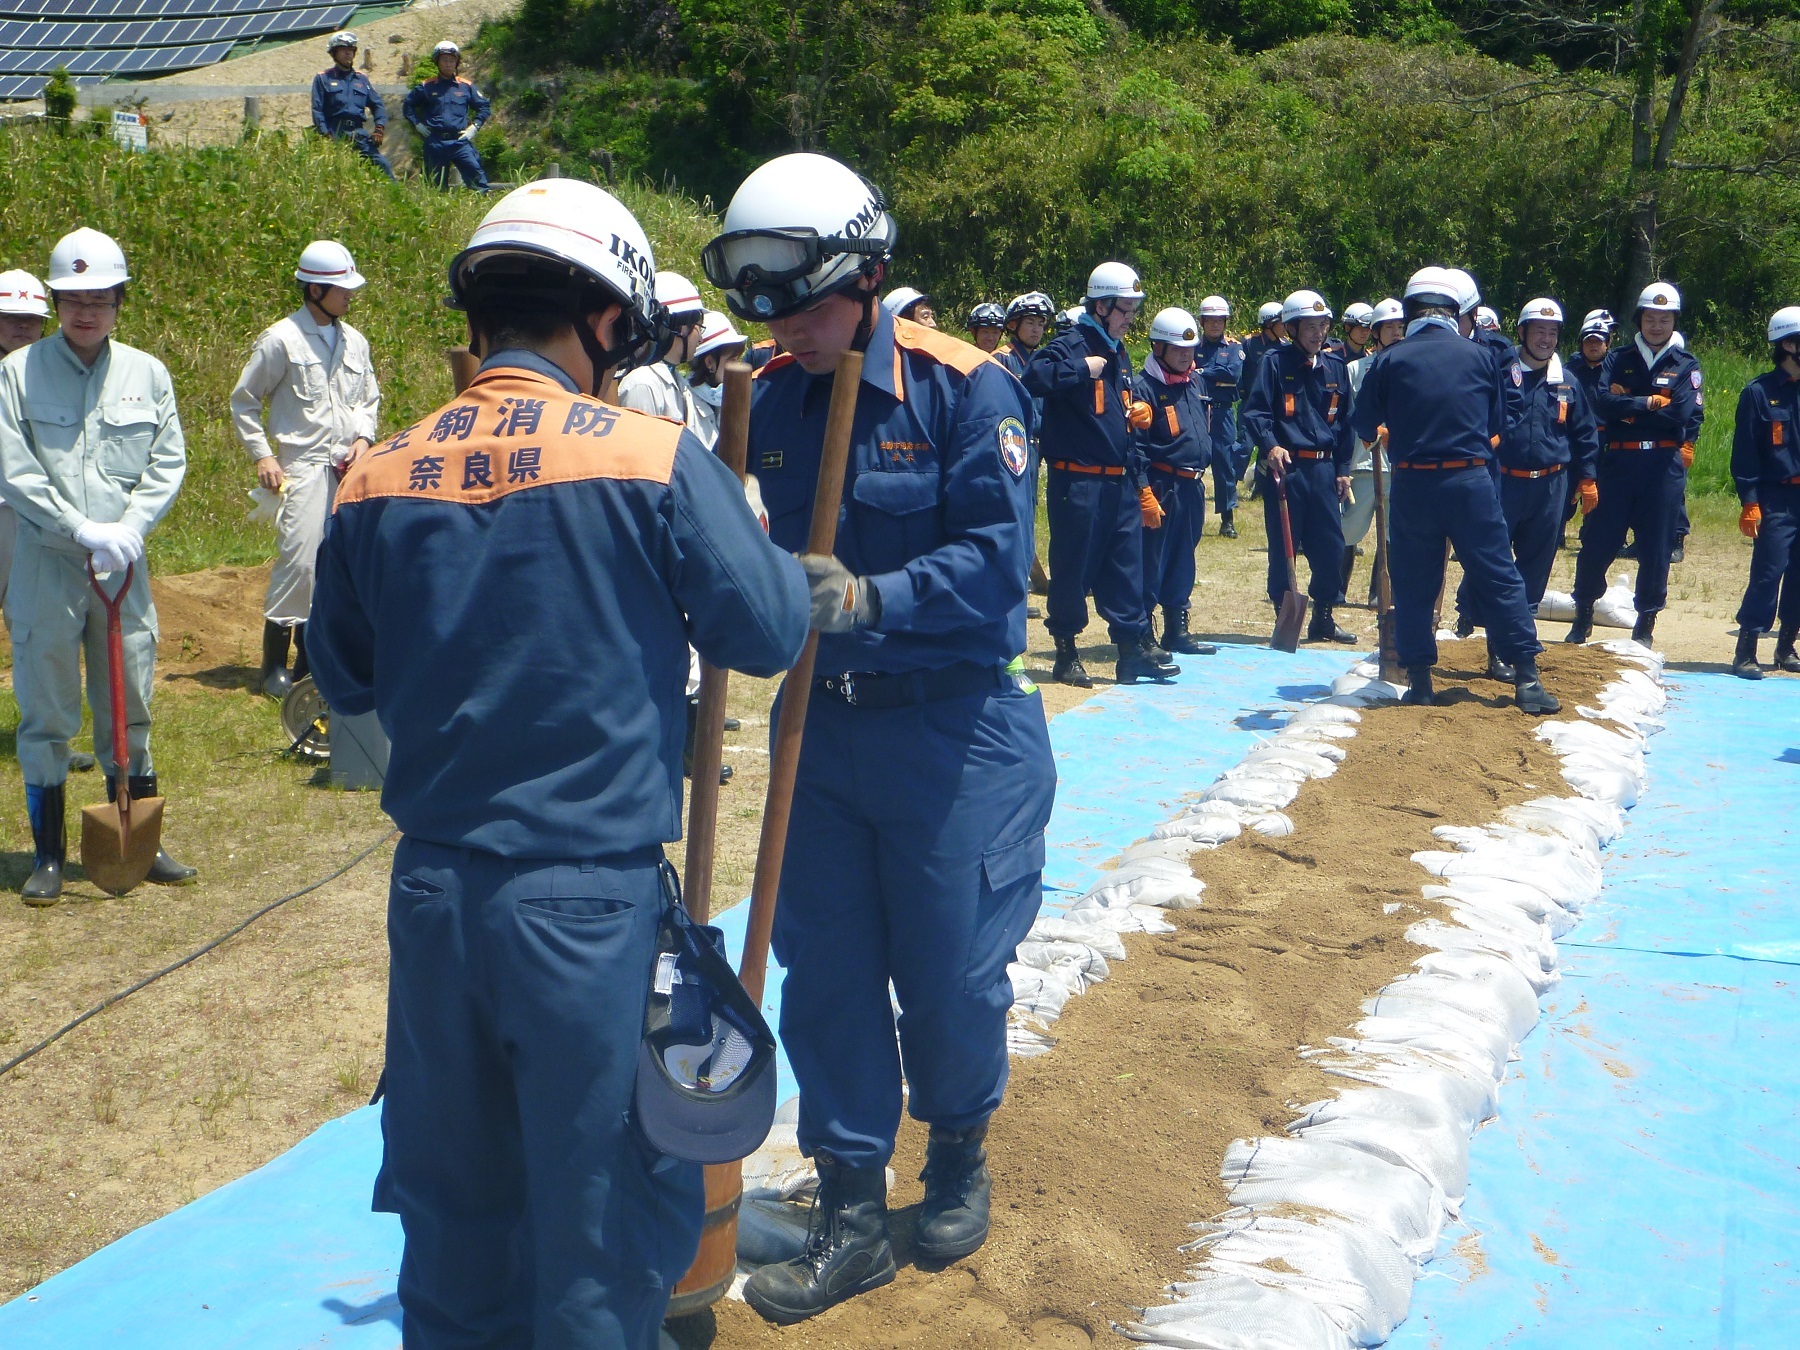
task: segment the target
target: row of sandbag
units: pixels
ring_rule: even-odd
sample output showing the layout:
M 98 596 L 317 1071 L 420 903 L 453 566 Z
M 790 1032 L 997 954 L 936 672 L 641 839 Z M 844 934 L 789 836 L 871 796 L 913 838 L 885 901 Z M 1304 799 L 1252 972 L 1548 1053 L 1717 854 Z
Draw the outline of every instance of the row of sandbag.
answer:
M 1171 1287 L 1174 1302 L 1145 1311 L 1124 1333 L 1146 1344 L 1195 1350 L 1335 1350 L 1382 1344 L 1406 1315 L 1414 1280 L 1465 1197 L 1471 1133 L 1498 1110 L 1498 1088 L 1520 1042 L 1538 1020 L 1538 996 L 1559 979 L 1554 939 L 1566 933 L 1601 888 L 1600 850 L 1623 829 L 1623 814 L 1644 787 L 1644 743 L 1665 703 L 1655 658 L 1632 643 L 1607 647 L 1642 668 L 1624 671 L 1580 721 L 1546 722 L 1536 733 L 1554 749 L 1578 798 L 1542 798 L 1505 810 L 1498 822 L 1477 828 L 1441 827 L 1433 833 L 1449 847 L 1413 855 L 1435 880 L 1422 889 L 1446 914 L 1412 924 L 1406 937 L 1429 951 L 1363 1005 L 1364 1016 L 1347 1035 L 1301 1052 L 1328 1073 L 1354 1084 L 1335 1098 L 1303 1107 L 1285 1135 L 1234 1142 L 1221 1169 L 1233 1208 L 1198 1229 L 1190 1280 Z M 1388 691 L 1354 683 L 1373 674 L 1361 669 L 1337 688 L 1344 700 Z

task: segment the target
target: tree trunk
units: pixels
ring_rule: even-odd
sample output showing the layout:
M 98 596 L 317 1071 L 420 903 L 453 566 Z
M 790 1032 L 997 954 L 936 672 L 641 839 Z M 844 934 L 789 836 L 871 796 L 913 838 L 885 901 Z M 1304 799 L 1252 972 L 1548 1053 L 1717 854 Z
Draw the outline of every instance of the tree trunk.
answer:
M 1654 101 L 1657 66 L 1657 32 L 1648 0 L 1633 0 L 1632 27 L 1635 45 L 1635 86 L 1632 107 L 1632 151 L 1630 180 L 1633 204 L 1620 313 L 1628 315 L 1635 306 L 1635 298 L 1650 280 L 1654 265 L 1658 221 L 1657 178 L 1654 167 Z

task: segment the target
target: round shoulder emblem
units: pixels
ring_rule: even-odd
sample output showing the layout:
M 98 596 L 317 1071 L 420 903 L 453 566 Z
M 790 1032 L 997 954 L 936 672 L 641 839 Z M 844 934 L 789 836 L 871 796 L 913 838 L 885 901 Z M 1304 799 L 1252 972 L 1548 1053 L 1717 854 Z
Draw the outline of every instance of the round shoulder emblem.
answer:
M 1029 440 L 1023 423 L 1018 418 L 1008 417 L 1000 421 L 996 431 L 998 447 L 1001 459 L 1008 471 L 1017 479 L 1023 476 L 1028 464 Z

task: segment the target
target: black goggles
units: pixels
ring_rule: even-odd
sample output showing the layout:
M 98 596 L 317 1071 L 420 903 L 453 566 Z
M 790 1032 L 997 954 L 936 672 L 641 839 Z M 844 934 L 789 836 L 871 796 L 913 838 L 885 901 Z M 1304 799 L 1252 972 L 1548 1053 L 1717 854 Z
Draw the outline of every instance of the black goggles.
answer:
M 701 261 L 707 279 L 723 290 L 742 293 L 747 318 L 775 316 L 810 298 L 811 287 L 796 284 L 821 271 L 830 259 L 848 254 L 874 259 L 887 256 L 891 246 L 886 239 L 822 236 L 812 229 L 763 229 L 732 232 L 713 239 L 702 252 Z

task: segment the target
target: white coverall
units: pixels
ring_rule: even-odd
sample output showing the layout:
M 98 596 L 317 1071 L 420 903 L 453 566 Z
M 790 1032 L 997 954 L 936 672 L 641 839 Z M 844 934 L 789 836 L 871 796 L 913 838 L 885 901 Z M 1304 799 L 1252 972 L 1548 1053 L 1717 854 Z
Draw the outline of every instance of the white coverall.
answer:
M 105 609 L 89 586 L 88 553 L 73 537 L 86 522 L 125 523 L 147 538 L 171 506 L 186 472 L 185 446 L 170 375 L 157 358 L 110 340 L 91 369 L 82 363 L 59 333 L 11 354 L 0 365 L 0 490 L 18 515 L 18 539 L 4 608 L 14 647 L 14 691 L 21 710 L 16 749 L 26 785 L 52 787 L 66 780 L 69 741 L 81 728 L 80 654 L 85 647 L 96 756 L 104 773 L 114 774 Z M 137 562 L 122 611 L 130 776 L 153 773 L 149 745 L 151 696 L 157 627 L 146 562 Z M 115 574 L 101 578 L 110 594 L 123 578 Z
M 697 423 L 695 400 L 686 378 L 676 367 L 664 361 L 631 370 L 619 381 L 618 396 L 621 405 L 674 421 L 691 428 Z
M 1352 462 L 1350 498 L 1342 507 L 1342 525 L 1345 544 L 1351 546 L 1360 544 L 1367 535 L 1373 522 L 1375 494 L 1374 474 L 1377 451 L 1373 444 L 1357 438 Z M 1374 357 L 1373 352 L 1350 363 L 1348 367 L 1353 403 Z M 1388 485 L 1389 473 L 1383 456 L 1383 487 Z
M 338 321 L 336 344 L 328 342 L 325 328 L 304 308 L 270 326 L 260 336 L 229 400 L 234 429 L 254 462 L 275 454 L 287 480 L 277 515 L 278 550 L 265 598 L 265 619 L 288 628 L 307 622 L 311 607 L 317 554 L 334 495 L 333 454 L 341 461 L 359 436 L 373 444 L 378 438 L 379 390 L 366 337 L 347 323 Z M 261 420 L 263 402 L 268 402 L 267 434 Z

